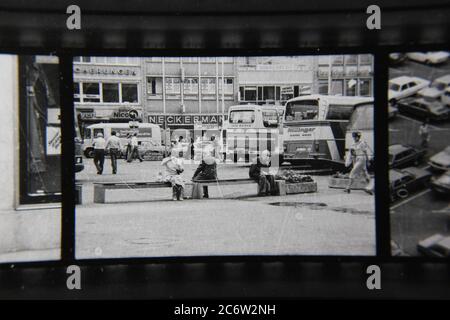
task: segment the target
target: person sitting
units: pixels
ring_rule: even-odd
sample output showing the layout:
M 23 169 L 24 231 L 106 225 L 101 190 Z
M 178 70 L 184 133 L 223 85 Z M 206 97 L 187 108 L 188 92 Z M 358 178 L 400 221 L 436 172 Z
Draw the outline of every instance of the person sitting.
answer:
M 271 166 L 270 157 L 270 153 L 268 150 L 264 150 L 256 159 L 251 165 L 249 171 L 249 176 L 258 183 L 259 188 L 258 189 L 258 195 L 262 196 L 263 195 L 276 195 L 275 180 L 274 175 L 270 174 L 268 170 Z
M 173 200 L 178 200 L 182 201 L 184 198 L 184 194 L 185 182 L 181 174 L 182 174 L 184 170 L 183 165 L 182 159 L 179 158 L 180 150 L 174 147 L 171 151 L 168 157 L 164 158 L 161 163 L 165 170 L 165 174 L 163 180 L 163 181 L 170 182 L 172 186 L 172 194 Z
M 212 156 L 210 152 L 205 152 L 203 155 L 203 159 L 198 167 L 195 172 L 192 179 L 193 182 L 199 181 L 212 180 L 217 180 L 217 166 L 216 159 Z M 203 186 L 203 198 L 209 198 L 208 190 L 208 186 Z M 199 193 L 199 190 L 195 190 L 193 191 Z

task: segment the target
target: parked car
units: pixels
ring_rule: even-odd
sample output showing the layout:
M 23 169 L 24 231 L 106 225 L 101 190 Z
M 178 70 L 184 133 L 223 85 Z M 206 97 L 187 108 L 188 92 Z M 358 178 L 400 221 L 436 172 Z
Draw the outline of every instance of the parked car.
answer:
M 392 66 L 401 64 L 407 59 L 407 55 L 403 53 L 390 53 L 389 56 L 389 61 Z
M 428 256 L 437 257 L 450 257 L 450 236 L 446 237 L 440 234 L 436 234 L 419 242 L 417 246 L 418 251 Z
M 442 94 L 441 98 L 441 102 L 448 107 L 450 107 L 450 88 L 447 88 L 443 94 Z
M 430 85 L 430 81 L 418 77 L 400 76 L 401 77 L 394 78 L 389 80 L 389 84 L 388 97 L 389 102 L 394 105 L 398 100 L 417 94 L 417 92 L 426 87 Z
M 450 74 L 443 76 L 435 79 L 430 86 L 420 90 L 418 94 L 426 99 L 439 99 L 441 96 L 446 90 L 446 89 L 450 87 Z
M 449 170 L 437 177 L 433 177 L 430 184 L 431 188 L 436 192 L 442 195 L 450 195 L 450 170 Z
M 411 60 L 412 60 L 423 63 L 430 64 L 440 64 L 446 62 L 449 56 L 449 53 L 444 51 L 438 51 L 436 52 L 413 52 L 407 53 L 407 57 Z
M 398 113 L 398 109 L 397 108 L 392 106 L 389 103 L 388 108 L 388 118 L 391 119 L 396 117 Z
M 403 199 L 407 197 L 412 193 L 419 190 L 425 188 L 428 184 L 431 178 L 431 173 L 426 170 L 414 167 L 409 167 L 401 170 L 397 169 L 390 169 L 389 172 L 390 196 L 392 201 L 399 199 Z
M 398 168 L 405 167 L 409 165 L 418 165 L 422 160 L 426 153 L 426 149 L 421 149 L 411 146 L 404 145 L 398 144 L 394 144 L 389 146 L 389 151 L 388 149 L 389 157 L 389 164 L 390 168 Z
M 409 98 L 398 102 L 398 110 L 400 113 L 415 116 L 423 120 L 428 119 L 434 121 L 444 121 L 450 118 L 450 109 L 443 105 L 440 101 L 436 100 L 433 101 L 422 98 Z
M 450 146 L 447 146 L 444 150 L 434 155 L 429 159 L 428 163 L 432 169 L 439 171 L 441 171 L 450 170 Z

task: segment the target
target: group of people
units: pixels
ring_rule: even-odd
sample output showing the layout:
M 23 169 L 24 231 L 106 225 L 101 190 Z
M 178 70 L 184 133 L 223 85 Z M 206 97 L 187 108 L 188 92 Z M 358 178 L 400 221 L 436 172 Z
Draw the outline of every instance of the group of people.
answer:
M 120 139 L 117 135 L 117 131 L 111 131 L 111 137 L 106 141 L 104 138 L 102 133 L 98 133 L 93 141 L 94 161 L 97 170 L 97 174 L 100 175 L 103 173 L 104 167 L 105 155 L 109 153 L 111 161 L 112 173 L 115 174 L 117 173 L 117 158 L 121 158 L 122 143 Z M 126 158 L 127 162 L 131 162 L 135 159 L 137 159 L 141 162 L 144 160 L 140 154 L 137 136 L 137 133 L 127 135 L 128 144 L 127 145 Z
M 370 185 L 371 179 L 367 168 L 369 160 L 373 154 L 366 142 L 362 139 L 360 132 L 353 132 L 352 135 L 354 141 L 350 149 L 346 162 L 346 166 L 352 168 L 349 175 L 349 181 L 345 191 L 349 194 L 354 181 L 361 175 L 366 181 L 368 186 L 365 190 L 368 194 L 373 194 L 373 186 Z M 172 199 L 182 201 L 184 197 L 185 181 L 182 175 L 184 171 L 183 162 L 183 149 L 182 145 L 183 137 L 179 137 L 176 143 L 173 142 L 169 155 L 162 160 L 161 164 L 164 169 L 164 175 L 161 171 L 159 180 L 172 183 Z M 271 170 L 271 155 L 268 150 L 264 150 L 253 162 L 249 169 L 249 177 L 258 183 L 258 195 L 276 195 L 275 175 Z M 115 131 L 112 131 L 110 138 L 106 142 L 101 133 L 99 133 L 94 141 L 94 162 L 97 169 L 97 173 L 102 175 L 105 155 L 105 151 L 109 152 L 111 159 L 111 163 L 113 174 L 117 174 L 117 159 L 120 155 L 122 148 L 121 142 Z M 221 161 L 213 144 L 202 150 L 202 159 L 200 164 L 193 175 L 192 181 L 218 180 L 217 171 L 217 164 Z M 127 161 L 132 161 L 134 157 L 142 161 L 143 160 L 139 153 L 138 143 L 136 133 L 129 140 L 127 148 Z M 208 190 L 208 186 L 203 186 L 203 190 L 197 190 L 193 192 L 203 192 L 203 198 L 209 198 Z
M 175 147 L 171 149 L 169 156 L 163 159 L 161 163 L 164 169 L 164 175 L 161 173 L 161 180 L 163 181 L 170 182 L 172 186 L 172 199 L 182 201 L 184 197 L 185 181 L 182 175 L 184 171 L 183 162 L 183 149 Z M 213 156 L 214 155 L 210 147 L 203 151 L 202 160 L 200 164 L 194 173 L 191 181 L 200 181 L 211 180 L 213 181 L 218 179 L 217 174 L 217 164 L 220 160 Z M 203 198 L 209 198 L 208 190 L 207 186 L 203 186 Z

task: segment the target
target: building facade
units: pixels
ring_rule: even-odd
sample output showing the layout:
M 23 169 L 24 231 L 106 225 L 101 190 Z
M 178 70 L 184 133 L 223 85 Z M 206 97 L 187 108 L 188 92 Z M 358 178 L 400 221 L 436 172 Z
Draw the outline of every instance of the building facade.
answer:
M 74 57 L 73 71 L 74 85 L 74 103 L 80 132 L 82 136 L 86 127 L 92 124 L 102 122 L 115 122 L 144 121 L 143 112 L 144 101 L 142 89 L 143 85 L 142 62 L 140 58 L 122 57 Z
M 171 130 L 182 129 L 192 133 L 196 125 L 200 125 L 204 128 L 213 129 L 220 129 L 230 106 L 237 104 L 237 81 L 236 58 L 230 57 L 153 57 L 143 59 L 143 71 L 145 75 L 144 106 L 146 122 L 154 123 Z

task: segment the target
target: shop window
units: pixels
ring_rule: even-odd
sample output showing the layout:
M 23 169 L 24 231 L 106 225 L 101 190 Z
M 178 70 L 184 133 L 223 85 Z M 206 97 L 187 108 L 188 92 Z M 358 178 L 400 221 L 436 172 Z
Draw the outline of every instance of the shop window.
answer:
M 269 100 L 274 100 L 275 98 L 275 91 L 273 86 L 266 86 L 265 88 L 264 86 L 263 93 L 264 101 Z
M 372 64 L 372 55 L 368 54 L 362 54 L 364 55 L 359 55 L 360 64 L 364 65 L 367 64 Z
M 104 83 L 102 84 L 103 102 L 106 103 L 119 103 L 119 87 L 118 83 Z
M 19 83 L 20 96 L 19 100 L 20 134 L 20 163 L 19 170 L 20 180 L 19 185 L 20 195 L 19 200 L 20 204 L 52 203 L 61 201 L 61 141 L 60 118 L 59 77 L 59 67 L 57 62 L 39 62 L 38 56 L 21 56 L 19 60 L 19 72 L 20 76 Z
M 343 80 L 332 80 L 331 85 L 331 95 L 342 95 L 344 94 L 343 89 Z
M 235 79 L 231 78 L 225 78 L 223 79 L 224 93 L 226 95 L 232 95 L 234 94 L 233 81 Z M 222 94 L 222 78 L 220 78 L 219 81 L 219 94 Z
M 78 82 L 74 82 L 74 102 L 80 102 L 80 84 Z
M 180 95 L 181 93 L 181 79 L 179 78 L 171 78 L 169 77 L 165 79 L 166 85 L 166 94 L 169 95 Z
M 256 101 L 256 88 L 245 88 L 244 96 L 244 100 L 247 101 Z
M 349 80 L 346 80 L 346 95 L 349 96 L 356 96 L 357 90 L 357 81 L 353 79 Z
M 263 94 L 263 88 L 262 86 L 258 86 L 257 89 L 257 101 L 264 101 Z
M 160 77 L 147 77 L 147 94 L 151 96 L 160 95 L 162 95 L 163 88 L 162 85 L 162 78 Z
M 122 102 L 137 103 L 138 101 L 138 91 L 137 84 L 126 84 L 122 83 Z
M 216 93 L 216 79 L 214 78 L 201 78 L 201 89 L 202 95 L 215 95 Z
M 275 98 L 277 101 L 281 100 L 281 91 L 280 86 L 276 86 L 275 89 Z
M 362 96 L 372 96 L 372 83 L 371 79 L 360 79 L 359 82 L 359 91 L 360 89 L 359 95 Z
M 198 79 L 196 78 L 185 78 L 183 86 L 184 94 L 187 95 L 198 95 Z
M 99 83 L 89 82 L 85 82 L 84 81 L 82 91 L 83 89 L 83 102 L 100 102 L 100 88 Z

